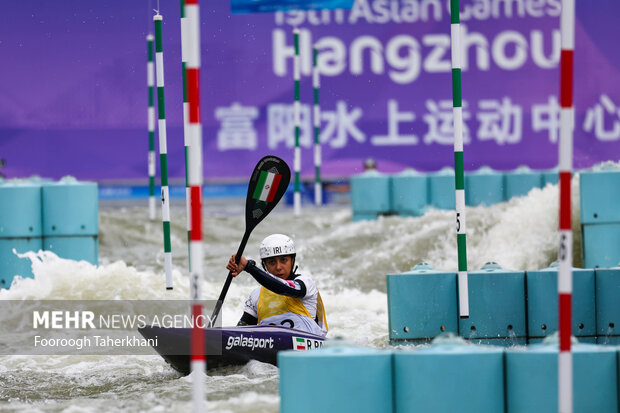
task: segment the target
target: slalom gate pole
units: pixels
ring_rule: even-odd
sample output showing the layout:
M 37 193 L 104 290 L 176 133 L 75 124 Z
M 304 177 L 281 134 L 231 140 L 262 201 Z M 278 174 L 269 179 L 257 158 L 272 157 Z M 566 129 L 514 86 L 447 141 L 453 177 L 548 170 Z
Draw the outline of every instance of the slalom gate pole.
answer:
M 156 166 L 154 142 L 155 121 L 154 98 L 154 74 L 153 51 L 153 35 L 149 33 L 147 36 L 147 75 L 148 97 L 148 132 L 149 140 L 148 163 L 149 187 L 149 219 L 153 222 L 155 219 L 156 212 L 155 189 L 155 178 Z
M 320 168 L 321 170 L 321 155 L 320 132 L 320 105 L 319 101 L 320 81 L 320 74 L 318 66 L 318 50 L 315 45 L 313 49 L 313 80 L 314 102 L 313 112 L 314 130 L 314 153 L 315 175 L 315 205 L 320 206 L 322 203 L 322 185 Z
M 202 129 L 200 117 L 200 24 L 198 0 L 185 0 L 186 31 L 187 47 L 186 75 L 188 104 L 188 127 L 190 154 L 189 159 L 189 173 L 191 221 L 190 242 L 190 290 L 191 310 L 193 318 L 193 326 L 191 332 L 191 346 L 190 367 L 192 374 L 193 411 L 196 413 L 205 411 L 205 386 L 203 382 L 203 377 L 206 367 L 204 332 L 198 321 L 203 317 L 203 308 L 201 300 L 201 285 L 203 281 L 202 214 L 202 190 L 203 178 L 202 139 Z
M 558 271 L 559 333 L 558 390 L 559 413 L 573 413 L 573 368 L 571 348 L 572 290 L 572 244 L 571 201 L 571 186 L 573 155 L 573 133 L 572 129 L 574 113 L 573 100 L 573 60 L 575 17 L 575 0 L 562 0 L 561 17 L 560 93 L 560 125 L 559 158 L 559 243 L 558 257 L 559 265 Z
M 294 58 L 294 118 L 295 138 L 294 161 L 294 215 L 299 216 L 301 212 L 300 176 L 301 166 L 300 133 L 300 66 L 299 43 L 299 29 L 295 28 L 294 31 L 294 47 L 295 51 Z
M 451 24 L 451 49 L 452 71 L 453 114 L 454 128 L 454 148 L 455 170 L 456 210 L 457 246 L 458 258 L 458 282 L 459 314 L 461 318 L 469 318 L 469 301 L 466 244 L 466 223 L 465 200 L 464 173 L 463 146 L 463 123 L 461 77 L 461 55 L 460 0 L 450 0 Z
M 160 157 L 161 193 L 163 230 L 164 238 L 165 271 L 166 277 L 166 289 L 169 290 L 173 289 L 172 274 L 172 259 L 170 235 L 170 209 L 167 160 L 167 144 L 164 95 L 164 71 L 162 41 L 162 23 L 163 17 L 158 12 L 153 18 L 155 26 L 156 67 L 158 106 L 158 125 L 159 135 Z
M 182 68 L 183 107 L 183 123 L 184 139 L 185 171 L 186 195 L 186 222 L 187 230 L 188 252 L 188 265 L 191 272 L 190 244 L 191 240 L 190 193 L 189 178 L 188 176 L 190 167 L 189 164 L 189 153 L 190 149 L 188 128 L 188 115 L 187 84 L 186 78 L 187 44 L 186 26 L 187 22 L 185 16 L 185 0 L 180 0 L 181 40 Z

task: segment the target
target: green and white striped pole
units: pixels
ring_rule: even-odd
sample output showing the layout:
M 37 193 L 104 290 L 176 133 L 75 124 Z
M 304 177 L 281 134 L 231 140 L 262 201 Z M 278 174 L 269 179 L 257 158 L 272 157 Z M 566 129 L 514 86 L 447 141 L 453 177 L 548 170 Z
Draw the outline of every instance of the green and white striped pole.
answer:
M 153 222 L 155 219 L 156 210 L 155 191 L 155 175 L 156 167 L 154 143 L 155 120 L 154 99 L 154 74 L 153 51 L 153 35 L 149 33 L 147 36 L 147 75 L 148 97 L 148 125 L 149 141 L 148 164 L 149 186 L 149 219 Z
M 294 183 L 294 215 L 299 216 L 301 212 L 300 176 L 301 164 L 300 135 L 300 66 L 299 43 L 299 31 L 296 27 L 294 30 L 294 47 L 295 51 L 294 60 L 294 116 L 295 138 L 294 161 L 294 174 L 295 178 Z
M 460 7 L 459 0 L 450 0 L 451 24 L 451 44 L 452 78 L 454 137 L 455 179 L 456 199 L 456 220 L 458 264 L 458 280 L 459 314 L 461 318 L 469 317 L 468 276 L 467 271 L 466 236 L 465 192 L 464 183 L 463 140 L 463 124 L 461 82 L 461 46 Z
M 153 18 L 155 26 L 156 62 L 157 89 L 158 103 L 158 119 L 160 159 L 161 189 L 162 213 L 164 240 L 165 268 L 166 280 L 166 289 L 170 290 L 173 288 L 172 277 L 172 259 L 170 233 L 170 213 L 167 160 L 167 145 L 164 92 L 164 71 L 162 41 L 162 23 L 163 17 L 158 13 Z
M 182 64 L 182 76 L 183 98 L 183 117 L 185 157 L 186 200 L 186 215 L 187 219 L 186 226 L 187 230 L 188 252 L 188 257 L 189 271 L 191 271 L 191 259 L 189 256 L 190 252 L 191 226 L 190 196 L 189 175 L 190 166 L 189 161 L 190 144 L 189 141 L 189 106 L 187 94 L 186 64 L 187 60 L 187 20 L 185 17 L 185 0 L 181 0 L 180 3 L 181 9 L 180 13 L 181 25 L 181 42 Z
M 318 65 L 318 50 L 315 45 L 313 49 L 313 80 L 314 102 L 314 111 L 313 115 L 314 125 L 314 134 L 315 138 L 314 145 L 315 182 L 315 205 L 320 206 L 322 203 L 322 186 L 320 168 L 321 170 L 321 156 L 320 133 L 320 105 L 319 101 L 320 79 L 320 75 Z

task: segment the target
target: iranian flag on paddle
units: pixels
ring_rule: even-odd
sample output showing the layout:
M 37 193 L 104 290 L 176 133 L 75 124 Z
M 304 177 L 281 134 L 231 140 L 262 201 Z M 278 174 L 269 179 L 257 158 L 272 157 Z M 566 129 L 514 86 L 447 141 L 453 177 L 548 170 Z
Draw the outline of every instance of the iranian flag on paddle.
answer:
M 277 191 L 282 175 L 276 173 L 265 171 L 261 171 L 255 190 L 253 194 L 253 199 L 260 200 L 258 201 L 272 202 Z

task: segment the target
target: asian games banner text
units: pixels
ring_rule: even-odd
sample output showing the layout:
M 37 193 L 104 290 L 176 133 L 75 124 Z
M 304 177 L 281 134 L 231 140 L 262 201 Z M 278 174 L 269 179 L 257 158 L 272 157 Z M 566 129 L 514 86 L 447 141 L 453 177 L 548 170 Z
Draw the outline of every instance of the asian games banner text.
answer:
M 453 144 L 449 0 L 355 0 L 351 10 L 307 10 L 253 14 L 232 14 L 229 1 L 201 3 L 201 101 L 204 147 L 204 172 L 207 180 L 246 180 L 257 160 L 266 154 L 277 155 L 293 165 L 294 130 L 293 28 L 300 28 L 302 178 L 314 177 L 312 61 L 312 46 L 319 48 L 322 162 L 322 175 L 328 179 L 360 173 L 365 157 L 374 157 L 381 172 L 396 172 L 408 168 L 431 172 L 453 164 Z M 0 82 L 0 158 L 7 159 L 3 171 L 8 177 L 35 174 L 54 178 L 69 174 L 81 179 L 110 180 L 129 179 L 146 182 L 148 141 L 147 123 L 146 34 L 152 30 L 152 16 L 137 2 L 114 0 L 82 9 L 56 2 L 54 8 L 42 1 L 37 9 L 13 2 L 11 17 L 0 20 L 0 50 L 9 64 Z M 561 0 L 461 0 L 463 60 L 462 88 L 465 130 L 464 158 L 466 171 L 486 166 L 506 171 L 524 165 L 541 170 L 557 166 L 558 110 Z M 599 0 L 595 2 L 577 2 L 575 36 L 574 97 L 574 161 L 577 169 L 620 157 L 620 52 L 618 48 L 620 4 L 617 0 Z M 180 24 L 178 4 L 162 3 L 160 12 L 164 17 L 163 43 L 165 76 L 169 177 L 181 181 L 185 174 L 182 111 Z

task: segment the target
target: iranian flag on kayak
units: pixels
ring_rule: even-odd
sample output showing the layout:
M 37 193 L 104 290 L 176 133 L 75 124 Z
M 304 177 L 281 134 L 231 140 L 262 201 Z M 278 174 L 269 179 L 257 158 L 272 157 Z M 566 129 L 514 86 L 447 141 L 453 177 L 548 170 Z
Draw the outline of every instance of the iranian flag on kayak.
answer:
M 307 349 L 306 344 L 306 338 L 294 337 L 294 349 L 297 350 L 305 350 Z
M 274 172 L 261 171 L 258 181 L 257 185 L 253 194 L 253 198 L 259 200 L 259 201 L 272 202 L 274 198 L 281 180 L 281 174 L 273 173 Z

